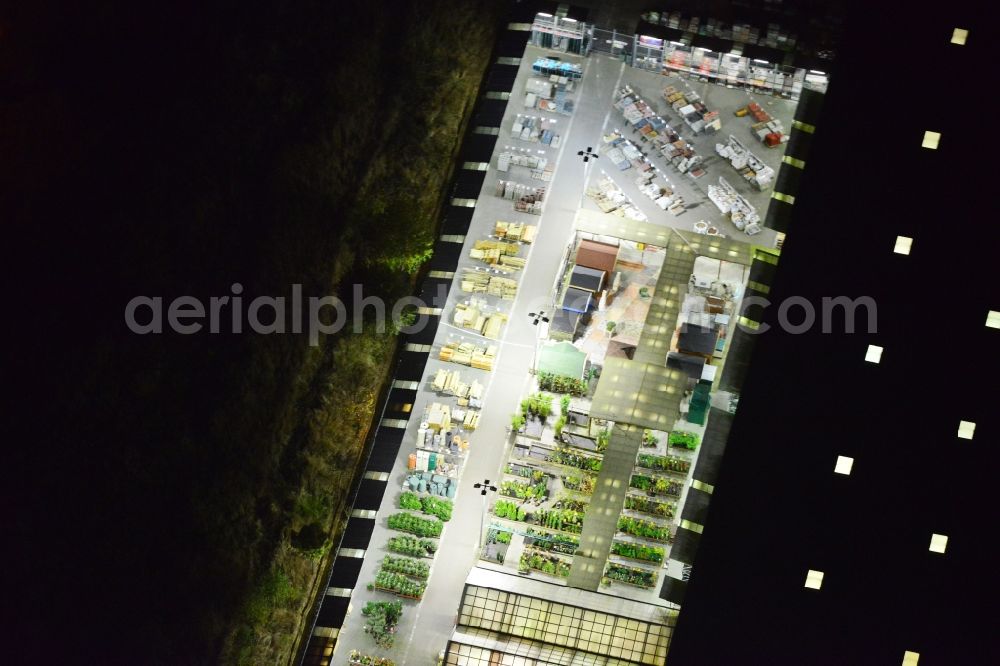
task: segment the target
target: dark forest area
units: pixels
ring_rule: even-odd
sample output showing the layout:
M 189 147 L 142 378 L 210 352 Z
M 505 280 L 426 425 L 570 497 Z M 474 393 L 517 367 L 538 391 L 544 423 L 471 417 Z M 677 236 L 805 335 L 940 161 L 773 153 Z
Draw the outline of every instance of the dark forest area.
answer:
M 107 664 L 285 663 L 293 653 L 342 515 L 343 504 L 396 347 L 393 330 L 344 331 L 310 347 L 306 334 L 131 334 L 124 321 L 125 304 L 135 296 L 224 296 L 239 282 L 246 297 L 287 295 L 299 283 L 305 297 L 339 294 L 347 302 L 354 282 L 389 300 L 411 293 L 418 268 L 430 254 L 442 195 L 489 56 L 504 3 L 391 0 L 379 3 L 270 2 L 250 3 L 23 3 L 0 14 L 0 168 L 7 296 L 5 367 L 8 400 L 6 548 L 14 555 L 5 613 L 7 663 L 48 663 L 56 659 Z

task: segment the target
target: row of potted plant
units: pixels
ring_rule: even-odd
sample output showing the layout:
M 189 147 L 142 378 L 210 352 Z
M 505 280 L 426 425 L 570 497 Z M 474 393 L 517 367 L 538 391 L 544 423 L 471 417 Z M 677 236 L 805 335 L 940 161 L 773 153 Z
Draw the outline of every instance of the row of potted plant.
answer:
M 499 491 L 501 495 L 516 498 L 522 500 L 544 500 L 548 495 L 547 481 L 543 480 L 536 483 L 524 483 L 517 481 L 510 480 L 501 482 Z
M 420 496 L 411 491 L 405 491 L 400 496 L 400 508 L 415 510 L 419 510 L 428 515 L 433 515 L 446 522 L 451 518 L 453 505 L 451 500 L 444 498 L 432 496 Z
M 533 483 L 537 483 L 546 479 L 546 473 L 541 470 L 534 469 L 528 466 L 507 464 L 504 470 L 505 473 L 524 478 L 530 478 Z
M 553 508 L 562 509 L 566 509 L 582 513 L 585 513 L 589 503 L 585 501 L 572 497 L 567 494 L 564 494 L 554 503 Z
M 547 372 L 538 372 L 537 376 L 539 387 L 542 390 L 557 393 L 569 394 L 575 396 L 584 396 L 588 390 L 588 383 L 583 380 Z
M 552 413 L 552 408 L 553 396 L 541 393 L 535 393 L 523 399 L 520 404 L 520 413 L 524 416 L 535 416 L 544 420 L 548 418 Z
M 540 571 L 547 574 L 562 577 L 568 577 L 570 572 L 570 565 L 557 556 L 542 553 L 541 552 L 523 552 L 520 561 L 520 570 L 525 571 L 532 569 Z
M 385 556 L 382 563 L 382 569 L 391 572 L 406 575 L 422 580 L 426 580 L 429 575 L 430 565 L 424 561 L 403 557 Z
M 578 533 L 582 532 L 583 513 L 569 509 L 542 509 L 528 510 L 525 506 L 504 500 L 498 500 L 494 506 L 494 514 L 499 517 L 538 525 L 552 529 Z
M 682 459 L 670 456 L 663 456 L 639 453 L 637 459 L 637 464 L 639 467 L 662 471 L 681 473 L 686 474 L 690 468 L 690 462 Z
M 651 588 L 655 585 L 656 579 L 656 573 L 648 570 L 636 567 L 631 567 L 615 563 L 609 563 L 604 576 L 609 579 L 645 588 Z
M 536 511 L 530 514 L 528 522 L 532 522 L 539 525 L 547 528 L 575 533 L 581 533 L 584 513 L 568 509 L 554 509 Z
M 669 446 L 692 450 L 696 449 L 699 443 L 700 439 L 697 434 L 680 431 L 674 431 L 669 434 L 668 439 Z
M 516 503 L 505 500 L 500 500 L 495 503 L 493 508 L 494 514 L 498 517 L 521 522 L 526 521 L 528 515 L 524 506 Z
M 665 555 L 665 550 L 661 547 L 649 546 L 622 541 L 614 541 L 612 544 L 612 553 L 621 557 L 651 562 L 658 564 L 662 563 Z
M 402 574 L 395 573 L 381 568 L 376 575 L 373 587 L 376 589 L 392 593 L 398 596 L 419 600 L 422 596 L 426 588 L 426 582 L 417 581 Z
M 633 495 L 627 495 L 625 502 L 625 509 L 636 511 L 670 519 L 675 515 L 676 504 L 672 502 L 658 501 L 645 497 Z
M 529 527 L 526 531 L 527 533 L 527 538 L 531 540 L 531 544 L 534 548 L 556 552 L 569 555 L 573 555 L 578 550 L 580 541 L 578 537 L 568 535 L 547 533 L 536 530 Z
M 406 512 L 399 512 L 388 517 L 388 528 L 413 534 L 419 537 L 440 537 L 443 527 L 443 523 L 436 519 L 425 519 Z
M 388 658 L 375 656 L 364 654 L 357 650 L 351 650 L 349 657 L 349 663 L 353 666 L 396 666 L 394 661 Z
M 398 601 L 385 602 L 379 601 L 368 601 L 362 610 L 362 614 L 366 617 L 365 632 L 372 637 L 376 645 L 387 650 L 393 646 L 396 629 L 402 614 L 402 603 Z
M 437 542 L 430 539 L 422 539 L 410 536 L 396 536 L 390 538 L 387 545 L 388 550 L 397 553 L 417 557 L 433 557 L 437 549 Z
M 683 486 L 682 482 L 676 480 L 659 477 L 654 477 L 638 474 L 633 474 L 630 479 L 630 487 L 645 491 L 653 495 L 664 495 L 668 496 L 679 497 Z
M 620 516 L 618 521 L 617 530 L 633 536 L 664 542 L 670 541 L 670 534 L 669 527 L 661 525 L 652 521 L 635 518 L 628 516 Z
M 595 486 L 596 477 L 588 474 L 579 475 L 561 476 L 564 488 L 586 494 L 592 494 Z
M 546 461 L 578 468 L 586 471 L 599 472 L 602 464 L 602 459 L 583 455 L 574 452 L 566 447 L 562 447 L 546 457 Z

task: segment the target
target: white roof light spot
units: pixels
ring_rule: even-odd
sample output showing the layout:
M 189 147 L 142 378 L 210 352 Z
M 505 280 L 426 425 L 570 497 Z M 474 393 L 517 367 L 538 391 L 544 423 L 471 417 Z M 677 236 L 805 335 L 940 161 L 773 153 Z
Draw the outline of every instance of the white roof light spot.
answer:
M 986 326 L 990 328 L 1000 329 L 1000 312 L 990 310 L 988 313 L 986 320 Z
M 976 425 L 974 422 L 960 421 L 958 432 L 958 436 L 959 438 L 971 440 L 973 438 Z
M 948 539 L 947 535 L 932 534 L 929 547 L 929 551 L 937 553 L 945 553 L 947 545 Z
M 874 345 L 869 345 L 865 357 L 865 361 L 877 364 L 881 361 L 880 360 L 882 355 L 883 349 L 882 347 Z
M 817 590 L 821 588 L 824 575 L 823 571 L 808 570 L 805 585 L 806 588 L 817 589 Z
M 910 255 L 910 250 L 913 242 L 912 238 L 901 236 L 897 236 L 893 252 L 900 254 L 906 255 Z
M 954 28 L 950 43 L 960 45 L 965 45 L 968 34 L 968 30 L 960 28 Z
M 919 658 L 919 653 L 914 652 L 910 651 L 905 651 L 902 662 L 902 666 L 917 666 Z
M 929 131 L 925 131 L 921 146 L 924 148 L 932 149 L 937 149 L 940 141 L 941 135 L 939 132 Z
M 835 473 L 846 475 L 850 475 L 854 460 L 853 458 L 844 456 L 838 456 L 835 467 Z

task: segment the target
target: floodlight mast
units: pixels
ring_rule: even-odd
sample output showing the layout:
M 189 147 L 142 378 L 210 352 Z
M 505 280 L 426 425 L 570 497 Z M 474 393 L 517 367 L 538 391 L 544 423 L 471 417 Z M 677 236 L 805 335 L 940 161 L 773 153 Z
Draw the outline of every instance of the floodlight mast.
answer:
M 483 546 L 483 523 L 485 522 L 486 508 L 486 497 L 488 493 L 496 493 L 497 487 L 491 484 L 490 479 L 486 479 L 482 482 L 476 482 L 473 487 L 481 491 L 482 503 L 482 510 L 480 522 L 479 539 L 477 545 L 477 553 L 480 552 Z

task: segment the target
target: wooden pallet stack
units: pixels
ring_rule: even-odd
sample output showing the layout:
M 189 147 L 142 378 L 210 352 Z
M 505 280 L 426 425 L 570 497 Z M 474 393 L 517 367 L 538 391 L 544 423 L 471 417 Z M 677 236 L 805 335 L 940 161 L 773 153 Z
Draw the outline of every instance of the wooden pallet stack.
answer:
M 454 393 L 456 387 L 462 384 L 459 371 L 450 371 L 443 369 L 439 369 L 436 373 L 432 382 L 432 386 L 435 391 L 439 393 Z
M 484 293 L 500 297 L 506 300 L 513 300 L 516 294 L 518 283 L 514 279 L 492 275 L 486 272 L 470 270 L 463 275 L 461 283 L 461 291 L 468 293 Z
M 501 221 L 497 221 L 495 227 L 495 235 L 502 240 L 513 241 L 519 241 L 525 243 L 530 243 L 534 241 L 537 233 L 537 226 L 520 223 L 516 223 Z
M 452 322 L 457 326 L 473 330 L 490 339 L 498 339 L 500 335 L 503 325 L 507 320 L 507 315 L 499 312 L 484 315 L 484 311 L 487 307 L 484 301 L 473 299 L 470 303 L 457 303 Z
M 475 242 L 473 248 L 469 253 L 472 258 L 481 260 L 487 263 L 494 264 L 499 263 L 501 256 L 516 257 L 519 253 L 520 245 L 514 242 L 490 240 L 480 240 Z
M 453 322 L 457 327 L 481 331 L 486 322 L 486 318 L 482 313 L 478 304 L 474 301 L 468 304 L 462 303 L 457 304 L 453 318 Z
M 499 339 L 503 326 L 508 318 L 506 314 L 500 313 L 494 313 L 488 317 L 481 331 L 482 335 L 489 339 Z
M 484 388 L 479 382 L 474 381 L 470 384 L 465 386 L 465 394 L 458 396 L 457 404 L 463 408 L 467 407 L 477 409 L 482 408 L 482 396 Z
M 468 430 L 474 430 L 478 427 L 480 415 L 479 410 L 466 410 L 463 422 L 463 427 Z
M 436 432 L 447 431 L 451 429 L 450 406 L 438 403 L 433 403 L 425 413 L 425 420 L 429 428 Z
M 487 347 L 468 343 L 448 342 L 440 351 L 439 358 L 444 361 L 457 363 L 479 369 L 491 371 L 497 352 L 497 348 L 494 344 Z

